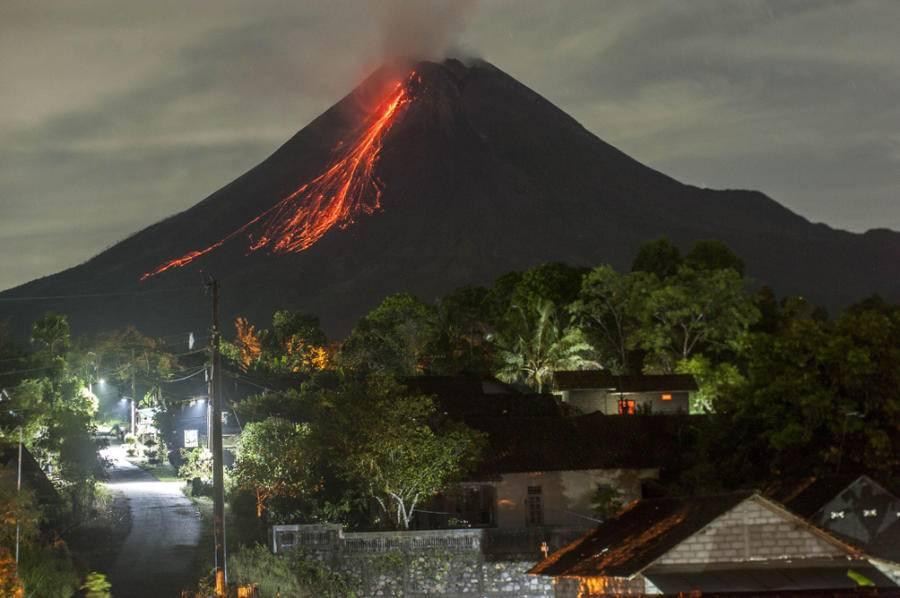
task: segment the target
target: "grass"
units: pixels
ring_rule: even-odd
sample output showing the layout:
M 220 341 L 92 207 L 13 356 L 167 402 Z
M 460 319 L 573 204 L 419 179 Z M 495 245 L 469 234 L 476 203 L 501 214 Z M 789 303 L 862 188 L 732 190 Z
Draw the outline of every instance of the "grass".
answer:
M 151 464 L 143 461 L 135 461 L 133 463 L 152 475 L 158 480 L 162 482 L 183 482 L 183 480 L 177 476 L 177 473 L 174 467 L 168 463 Z

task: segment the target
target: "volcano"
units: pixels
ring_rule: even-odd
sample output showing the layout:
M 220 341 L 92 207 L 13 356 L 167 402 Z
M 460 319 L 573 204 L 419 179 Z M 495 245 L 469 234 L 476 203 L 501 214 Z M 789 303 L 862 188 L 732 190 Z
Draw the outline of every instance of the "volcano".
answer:
M 683 247 L 699 239 L 721 239 L 746 261 L 748 277 L 783 294 L 800 294 L 833 309 L 877 292 L 891 299 L 900 298 L 900 233 L 882 229 L 856 234 L 812 223 L 756 191 L 706 189 L 685 185 L 640 163 L 607 144 L 541 96 L 485 61 L 421 62 L 409 68 L 382 67 L 257 166 L 187 210 L 140 231 L 83 264 L 0 294 L 0 314 L 21 331 L 45 310 L 67 313 L 75 332 L 91 332 L 134 324 L 150 334 L 163 335 L 203 329 L 209 321 L 201 280 L 211 274 L 221 281 L 223 320 L 242 314 L 264 326 L 275 309 L 290 308 L 317 314 L 331 335 L 344 335 L 357 319 L 389 294 L 406 290 L 430 301 L 461 285 L 491 283 L 498 275 L 553 260 L 589 267 L 605 262 L 626 270 L 641 243 L 665 235 Z

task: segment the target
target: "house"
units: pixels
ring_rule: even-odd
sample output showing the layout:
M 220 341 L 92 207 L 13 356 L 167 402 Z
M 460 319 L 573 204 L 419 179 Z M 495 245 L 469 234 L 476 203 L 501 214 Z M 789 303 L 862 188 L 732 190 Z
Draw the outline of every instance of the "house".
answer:
M 832 534 L 863 549 L 869 554 L 891 561 L 900 562 L 900 498 L 867 475 L 851 474 L 842 476 L 822 476 L 774 482 L 763 491 L 765 495 L 783 504 L 791 511 Z
M 469 426 L 487 434 L 488 445 L 477 470 L 469 474 L 463 482 L 443 493 L 426 509 L 434 513 L 420 521 L 423 526 L 442 527 L 442 517 L 452 524 L 465 527 L 493 527 L 497 528 L 558 527 L 585 529 L 594 526 L 599 521 L 594 504 L 598 491 L 607 490 L 609 500 L 622 503 L 641 497 L 644 482 L 658 479 L 662 456 L 648 444 L 649 435 L 640 434 L 630 435 L 615 423 L 622 418 L 582 416 L 566 417 L 517 417 L 484 418 L 467 421 Z
M 856 588 L 861 583 L 870 583 L 878 587 L 896 588 L 899 577 L 892 578 L 891 564 L 875 559 L 856 546 L 846 543 L 791 512 L 781 505 L 753 491 L 727 494 L 681 498 L 641 499 L 630 504 L 614 517 L 537 564 L 528 573 L 555 578 L 556 597 L 733 592 L 807 591 Z
M 675 450 L 683 434 L 686 418 L 630 418 L 608 417 L 600 413 L 583 415 L 553 395 L 526 393 L 488 377 L 468 376 L 420 376 L 404 380 L 410 390 L 434 396 L 441 413 L 485 434 L 488 443 L 477 470 L 469 473 L 462 482 L 444 491 L 420 511 L 414 524 L 419 529 L 458 527 L 482 527 L 500 530 L 555 529 L 585 530 L 597 524 L 600 518 L 597 500 L 620 504 L 642 497 L 645 483 L 659 479 L 660 469 L 676 463 L 681 451 Z
M 640 413 L 688 413 L 690 409 L 690 393 L 699 390 L 693 376 L 684 374 L 662 375 L 614 375 L 604 370 L 583 370 L 579 371 L 554 371 L 553 389 L 561 398 L 563 402 L 585 413 L 601 412 L 607 415 L 632 415 Z

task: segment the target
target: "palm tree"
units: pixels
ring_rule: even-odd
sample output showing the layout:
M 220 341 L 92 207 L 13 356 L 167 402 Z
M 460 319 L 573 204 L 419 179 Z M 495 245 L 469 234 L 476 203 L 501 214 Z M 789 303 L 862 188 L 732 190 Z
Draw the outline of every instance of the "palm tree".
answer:
M 493 335 L 491 339 L 495 347 L 498 364 L 497 378 L 509 382 L 522 380 L 540 393 L 555 370 L 596 367 L 597 363 L 587 358 L 593 348 L 585 341 L 579 328 L 561 328 L 557 308 L 552 301 L 539 298 L 524 305 L 514 305 L 510 311 L 506 324 L 501 331 Z

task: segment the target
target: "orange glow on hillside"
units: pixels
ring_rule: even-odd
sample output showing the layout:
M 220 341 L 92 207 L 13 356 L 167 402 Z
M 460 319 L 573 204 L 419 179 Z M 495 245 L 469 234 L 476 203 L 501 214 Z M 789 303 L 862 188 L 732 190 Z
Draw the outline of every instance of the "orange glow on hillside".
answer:
M 310 247 L 335 226 L 344 229 L 353 223 L 361 215 L 369 215 L 381 208 L 382 185 L 374 173 L 381 151 L 384 137 L 404 107 L 411 101 L 408 89 L 403 83 L 397 83 L 372 117 L 353 139 L 342 141 L 335 150 L 335 159 L 321 174 L 283 198 L 267 210 L 214 244 L 202 249 L 193 250 L 180 257 L 164 263 L 141 277 L 142 281 L 174 268 L 182 267 L 211 252 L 238 236 L 246 234 L 249 240 L 249 252 L 264 249 L 271 253 L 280 254 L 302 251 Z

